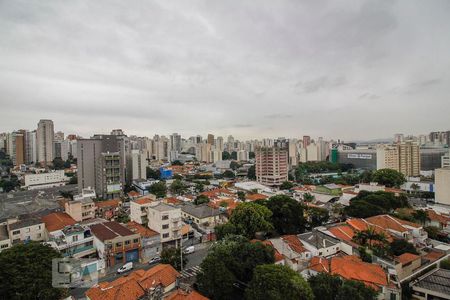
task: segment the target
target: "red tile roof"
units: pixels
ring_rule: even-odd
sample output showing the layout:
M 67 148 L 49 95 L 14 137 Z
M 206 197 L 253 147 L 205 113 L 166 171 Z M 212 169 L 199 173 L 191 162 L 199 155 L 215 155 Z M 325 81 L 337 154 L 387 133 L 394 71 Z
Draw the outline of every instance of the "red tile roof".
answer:
M 67 226 L 73 225 L 77 223 L 71 216 L 66 213 L 62 212 L 55 212 L 42 217 L 41 219 L 45 224 L 46 228 L 48 232 L 52 232 L 58 230 L 60 230 Z
M 297 253 L 302 253 L 306 251 L 302 243 L 296 235 L 287 235 L 281 237 L 284 242 L 287 243 L 292 250 Z
M 159 235 L 159 233 L 140 224 L 136 222 L 132 221 L 126 224 L 126 227 L 135 233 L 138 233 L 142 236 L 140 237 L 145 237 L 147 238 Z
M 448 224 L 450 224 L 450 217 L 445 216 L 437 213 L 433 210 L 429 209 L 430 210 L 426 210 L 428 216 L 431 221 L 435 221 L 438 222 L 444 226 L 445 226 Z
M 389 215 L 379 215 L 367 218 L 366 217 L 366 221 L 370 223 L 381 227 L 386 230 L 393 230 L 399 232 L 406 232 L 409 230 L 403 226 L 406 226 L 404 225 L 412 227 L 418 228 L 422 227 L 418 224 L 410 222 L 393 217 Z
M 179 289 L 170 294 L 165 298 L 163 299 L 168 300 L 208 300 L 210 299 L 202 295 L 194 290 L 190 291 L 186 291 Z
M 250 194 L 246 195 L 246 200 L 253 201 L 260 200 L 264 200 L 268 198 L 268 196 L 262 194 L 256 193 L 252 194 Z
M 433 262 L 445 256 L 445 253 L 436 251 L 431 251 L 422 257 L 425 259 L 430 260 L 428 261 Z
M 134 191 L 130 191 L 127 195 L 132 198 L 137 197 L 139 197 L 141 194 L 139 192 L 132 190 Z
M 419 257 L 421 256 L 409 253 L 405 253 L 401 255 L 396 257 L 396 260 L 402 264 L 403 265 L 405 265 L 414 261 L 421 258 Z
M 317 272 L 329 272 L 329 260 L 325 258 L 316 256 L 310 260 L 308 268 Z
M 151 197 L 145 196 L 140 198 L 139 198 L 133 201 L 136 203 L 140 205 L 143 205 L 148 204 L 154 201 L 150 198 Z
M 86 292 L 86 296 L 93 300 L 108 300 L 112 299 L 135 300 L 139 299 L 144 296 L 146 291 L 150 288 L 160 283 L 164 288 L 174 283 L 180 274 L 170 265 L 164 264 L 160 264 L 146 271 L 141 269 L 133 272 L 126 276 L 121 277 L 111 282 L 103 282 L 91 288 Z
M 123 202 L 119 199 L 110 199 L 112 200 L 108 200 L 95 202 L 95 206 L 99 208 L 112 207 L 117 207 Z

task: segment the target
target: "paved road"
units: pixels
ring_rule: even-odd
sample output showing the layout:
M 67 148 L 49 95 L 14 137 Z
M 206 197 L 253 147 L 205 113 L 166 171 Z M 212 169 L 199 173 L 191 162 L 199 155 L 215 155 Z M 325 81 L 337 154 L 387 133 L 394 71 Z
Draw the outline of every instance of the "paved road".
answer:
M 200 269 L 198 267 L 206 256 L 211 243 L 205 243 L 203 244 L 195 245 L 196 249 L 194 253 L 187 255 L 188 263 L 185 268 L 185 272 L 182 272 L 183 276 L 196 275 Z M 108 273 L 103 277 L 99 279 L 99 282 L 103 282 L 107 281 L 110 282 L 122 276 L 117 274 L 117 269 L 122 265 L 117 265 L 106 272 Z M 73 289 L 69 292 L 76 299 L 85 299 L 84 294 L 87 289 L 76 288 L 78 289 Z M 134 263 L 133 270 L 137 270 L 141 269 L 143 270 L 147 270 L 156 265 L 156 264 L 149 265 L 148 263 Z

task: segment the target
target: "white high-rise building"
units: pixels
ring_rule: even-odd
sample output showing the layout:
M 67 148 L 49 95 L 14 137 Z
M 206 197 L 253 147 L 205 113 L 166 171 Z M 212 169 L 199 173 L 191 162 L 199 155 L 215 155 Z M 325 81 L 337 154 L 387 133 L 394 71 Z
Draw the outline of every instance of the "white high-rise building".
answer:
M 37 159 L 37 150 L 36 135 L 36 131 L 27 131 L 25 140 L 26 146 L 26 164 L 29 164 L 36 163 Z
M 38 127 L 36 133 L 37 155 L 37 161 L 45 166 L 53 162 L 54 155 L 53 151 L 54 145 L 53 147 L 54 131 L 54 125 L 52 120 L 39 120 Z
M 307 157 L 307 161 L 319 161 L 319 148 L 317 144 L 313 143 L 311 143 L 306 147 Z
M 170 150 L 177 151 L 179 154 L 181 151 L 181 135 L 180 135 L 177 133 L 173 133 L 170 137 Z
M 220 150 L 221 151 L 225 150 L 224 149 L 224 142 L 223 137 L 219 136 L 218 138 L 217 136 L 216 143 L 216 149 Z
M 245 150 L 239 150 L 237 153 L 237 160 L 240 161 L 249 161 L 249 152 Z
M 141 151 L 137 150 L 132 150 L 131 153 L 129 160 L 128 169 L 129 167 L 129 175 L 131 179 L 131 180 L 142 179 L 146 179 L 146 169 L 148 165 L 147 159 L 145 154 Z

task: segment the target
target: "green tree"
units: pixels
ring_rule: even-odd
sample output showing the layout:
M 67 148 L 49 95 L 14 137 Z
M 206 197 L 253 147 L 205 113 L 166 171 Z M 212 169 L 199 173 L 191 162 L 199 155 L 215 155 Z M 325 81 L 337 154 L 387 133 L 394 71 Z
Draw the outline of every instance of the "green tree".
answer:
M 204 184 L 200 182 L 199 182 L 197 183 L 196 183 L 195 187 L 195 191 L 198 193 L 200 193 L 204 191 Z
M 64 169 L 64 161 L 59 157 L 55 157 L 57 158 L 54 158 L 52 162 L 52 166 L 54 170 L 60 170 Z
M 2 266 L 0 270 L 0 294 L 2 299 L 49 299 L 47 300 L 60 299 L 67 294 L 67 290 L 54 288 L 52 285 L 52 259 L 60 258 L 61 254 L 49 246 L 36 242 L 32 242 L 25 244 L 17 244 L 9 249 L 3 250 L 0 254 L 0 266 Z
M 227 171 L 223 172 L 223 174 L 222 174 L 224 178 L 228 178 L 233 179 L 235 178 L 235 174 L 234 172 L 230 170 L 225 170 Z
M 194 203 L 196 205 L 205 204 L 203 203 L 208 203 L 210 201 L 208 197 L 205 195 L 200 195 L 195 198 Z
M 255 157 L 255 152 L 250 151 L 249 154 L 249 159 L 254 159 Z
M 403 239 L 395 239 L 390 245 L 390 251 L 391 255 L 397 256 L 401 255 L 405 253 L 418 254 L 418 253 L 414 246 L 410 243 Z
M 409 207 L 408 198 L 403 194 L 397 196 L 393 193 L 381 191 L 373 192 L 361 191 L 357 196 L 351 199 L 350 203 L 351 204 L 344 209 L 345 214 L 352 217 L 365 218 L 381 214 L 391 213 L 398 208 L 402 208 Z
M 248 238 L 253 238 L 256 232 L 265 232 L 269 231 L 273 229 L 270 219 L 272 215 L 272 213 L 267 207 L 257 204 L 249 202 L 251 203 L 242 203 L 237 206 L 233 211 L 230 218 L 229 222 L 236 226 L 239 233 Z
M 171 165 L 179 166 L 183 166 L 184 165 L 180 160 L 176 160 L 172 162 Z
M 181 266 L 181 248 L 179 247 L 177 248 L 171 247 L 162 250 L 161 255 L 161 263 L 165 264 L 169 264 L 173 266 L 176 270 L 180 271 L 182 269 Z M 185 254 L 182 257 L 183 269 L 186 264 L 187 264 L 188 260 L 188 259 Z
M 230 160 L 231 158 L 231 156 L 229 152 L 225 151 L 223 151 L 222 154 L 222 160 Z
M 406 180 L 405 176 L 401 173 L 395 170 L 391 169 L 380 169 L 376 171 L 375 171 L 372 176 L 372 180 L 380 184 L 386 185 L 388 187 L 400 187 L 404 182 L 405 184 Z
M 256 267 L 253 277 L 246 291 L 246 299 L 255 299 L 278 300 L 290 299 L 305 300 L 310 300 L 314 299 L 313 293 L 310 287 L 304 279 L 297 273 L 288 267 L 281 265 L 261 265 Z
M 440 268 L 448 270 L 450 270 L 450 259 L 447 259 L 440 262 Z
M 247 174 L 247 178 L 255 180 L 253 179 L 256 179 L 256 174 L 255 165 L 253 165 L 248 169 Z
M 237 170 L 240 166 L 240 164 L 236 161 L 231 161 L 230 163 L 230 167 L 233 171 Z
M 288 234 L 295 234 L 303 232 L 305 228 L 305 220 L 303 216 L 303 208 L 301 204 L 295 200 L 288 196 L 284 195 L 278 195 L 270 197 L 267 201 L 264 202 L 266 207 L 271 211 L 272 215 L 271 219 L 275 230 L 281 235 Z
M 175 180 L 174 180 L 170 186 L 170 189 L 173 194 L 179 195 L 184 194 L 185 190 L 186 192 L 186 187 L 181 180 L 177 179 Z
M 293 183 L 289 181 L 287 181 L 283 182 L 280 186 L 280 189 L 283 190 L 289 190 L 293 188 L 294 186 L 294 184 Z
M 237 152 L 236 151 L 232 151 L 231 154 L 231 159 L 233 160 L 237 160 Z
M 162 198 L 166 196 L 167 190 L 167 189 L 166 185 L 164 181 L 160 181 L 151 185 L 148 189 L 149 192 L 153 194 L 158 198 Z
M 336 296 L 335 300 L 350 300 L 348 299 L 357 300 L 377 300 L 378 293 L 373 289 L 367 286 L 363 283 L 358 281 L 350 280 L 345 280 L 339 290 Z
M 410 187 L 413 191 L 414 196 L 417 197 L 418 191 L 420 190 L 420 186 L 416 183 L 412 183 Z
M 241 236 L 230 236 L 216 243 L 210 250 L 201 265 L 202 271 L 197 278 L 200 291 L 206 295 L 215 299 L 240 299 L 242 296 L 242 291 L 230 288 L 235 282 L 248 283 L 252 277 L 255 267 L 262 264 L 270 264 L 274 263 L 274 251 L 272 247 L 259 243 L 251 243 L 245 238 Z M 221 287 L 225 287 L 223 291 Z
M 331 275 L 327 273 L 318 273 L 318 274 L 309 278 L 308 281 L 312 290 L 315 299 L 326 300 L 334 300 L 339 290 L 342 285 L 342 281 L 339 277 L 335 275 Z
M 424 210 L 415 210 L 412 215 L 413 219 L 423 225 L 424 224 L 431 219 L 428 217 L 428 213 Z
M 306 202 L 312 202 L 315 198 L 312 194 L 308 193 L 304 193 L 303 196 L 303 200 Z
M 324 208 L 315 207 L 312 207 L 308 208 L 306 213 L 308 217 L 308 222 L 309 228 L 314 228 L 320 226 L 321 226 L 329 220 L 329 214 L 328 210 Z
M 237 194 L 239 200 L 244 201 L 245 201 L 246 197 L 245 192 L 241 191 L 238 191 Z
M 158 169 L 154 169 L 150 167 L 147 167 L 146 170 L 146 178 L 148 179 L 152 179 L 159 180 L 160 178 L 160 171 Z
M 216 235 L 217 240 L 221 240 L 225 238 L 230 235 L 234 235 L 238 234 L 238 230 L 236 226 L 230 222 L 226 222 L 228 223 L 221 224 L 216 226 L 214 230 Z
M 428 226 L 424 227 L 424 229 L 428 234 L 428 237 L 431 239 L 438 240 L 439 238 L 440 229 L 438 227 L 434 226 Z

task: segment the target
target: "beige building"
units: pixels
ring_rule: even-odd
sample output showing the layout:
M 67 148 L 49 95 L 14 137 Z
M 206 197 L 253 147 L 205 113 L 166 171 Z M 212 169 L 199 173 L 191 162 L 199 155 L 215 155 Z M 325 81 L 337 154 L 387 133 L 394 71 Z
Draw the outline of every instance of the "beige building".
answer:
M 259 183 L 271 186 L 280 186 L 283 182 L 288 180 L 288 153 L 287 149 L 276 147 L 261 147 L 256 149 L 255 155 L 256 163 L 256 178 Z
M 40 120 L 37 129 L 36 133 L 37 153 L 37 158 L 38 162 L 45 166 L 50 163 L 52 163 L 54 157 L 53 152 L 54 127 L 53 120 Z
M 147 156 L 145 153 L 139 150 L 133 150 L 132 149 L 131 154 L 128 158 L 128 164 L 127 162 L 128 172 L 128 178 L 131 180 L 142 179 L 146 179 L 146 169 L 148 165 Z
M 156 199 L 157 198 L 153 195 L 149 195 L 142 197 L 132 201 L 130 201 L 130 217 L 131 221 L 133 221 L 139 224 L 142 224 L 147 225 L 149 221 L 148 214 L 148 209 L 150 206 L 154 206 L 158 204 L 159 203 L 155 201 Z
M 435 171 L 435 199 L 436 203 L 450 205 L 450 167 L 445 168 L 436 169 Z
M 24 175 L 25 181 L 25 187 L 30 190 L 47 188 L 60 186 L 64 186 L 69 179 L 65 176 L 64 170 L 56 170 L 48 173 L 26 174 Z
M 78 222 L 79 222 L 95 218 L 95 213 L 96 209 L 95 204 L 93 200 L 89 198 L 83 198 L 79 200 L 77 200 L 69 201 L 65 203 L 65 212 Z
M 18 243 L 26 241 L 43 241 L 45 238 L 45 223 L 41 220 L 37 218 L 29 218 L 24 220 L 12 219 L 7 220 L 7 225 L 10 241 L 11 239 L 12 244 Z
M 420 151 L 419 146 L 416 142 L 410 141 L 406 141 L 392 145 L 382 145 L 377 148 L 377 169 L 392 169 L 400 172 L 407 177 L 418 176 L 420 175 Z
M 157 205 L 148 207 L 148 227 L 153 230 L 160 233 L 162 243 L 173 242 L 177 243 L 177 241 L 181 239 L 182 234 L 181 230 L 183 225 L 181 218 L 181 208 L 173 206 L 163 203 L 158 203 Z

